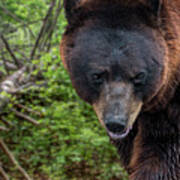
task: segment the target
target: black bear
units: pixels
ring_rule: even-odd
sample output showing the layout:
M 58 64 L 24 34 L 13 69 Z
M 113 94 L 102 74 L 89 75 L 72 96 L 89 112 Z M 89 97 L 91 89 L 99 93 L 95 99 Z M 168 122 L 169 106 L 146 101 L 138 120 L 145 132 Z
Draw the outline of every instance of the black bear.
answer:
M 180 180 L 180 0 L 73 0 L 64 0 L 65 11 L 68 22 L 66 29 L 61 42 L 61 55 L 64 65 L 68 71 L 74 87 L 81 98 L 92 105 L 101 123 L 105 128 L 112 141 L 117 146 L 123 165 L 128 172 L 130 180 Z

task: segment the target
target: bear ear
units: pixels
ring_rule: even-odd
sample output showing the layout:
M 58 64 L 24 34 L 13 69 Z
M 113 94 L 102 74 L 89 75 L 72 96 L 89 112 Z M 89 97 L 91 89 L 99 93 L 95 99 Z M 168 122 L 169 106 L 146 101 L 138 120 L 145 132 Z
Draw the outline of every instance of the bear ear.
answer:
M 154 16 L 159 17 L 163 3 L 163 0 L 147 0 L 148 2 L 147 1 L 148 5 L 148 6 L 154 15 Z
M 71 23 L 75 17 L 75 13 L 76 15 L 75 11 L 79 6 L 82 2 L 82 1 L 86 1 L 84 0 L 64 0 L 64 4 L 65 14 L 67 19 L 69 23 Z
M 78 12 L 77 9 L 87 3 L 91 1 L 92 0 L 64 0 L 64 6 L 66 17 L 67 19 L 69 24 L 74 21 L 74 20 L 76 17 L 76 13 Z M 141 2 L 145 3 L 148 8 L 153 15 L 158 18 L 160 14 L 163 3 L 166 0 L 139 0 Z M 95 3 L 98 0 L 94 0 Z M 118 0 L 120 1 L 122 0 Z M 137 0 L 135 0 L 137 1 L 139 1 Z M 117 2 L 116 0 L 115 2 Z

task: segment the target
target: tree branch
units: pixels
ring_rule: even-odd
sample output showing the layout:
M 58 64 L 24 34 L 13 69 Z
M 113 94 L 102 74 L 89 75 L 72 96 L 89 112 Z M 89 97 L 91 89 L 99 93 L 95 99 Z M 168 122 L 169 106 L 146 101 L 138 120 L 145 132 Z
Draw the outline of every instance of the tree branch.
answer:
M 37 39 L 31 53 L 30 57 L 31 61 L 33 59 L 37 49 L 42 36 L 43 36 L 44 32 L 45 32 L 45 28 L 49 18 L 52 13 L 52 11 L 56 3 L 56 0 L 52 0 L 48 11 L 46 17 L 45 16 L 44 21 L 40 31 Z
M 9 131 L 9 129 L 5 127 L 1 126 L 0 127 L 0 131 Z
M 0 173 L 4 179 L 5 180 L 10 180 L 8 176 L 4 170 L 2 166 L 2 163 L 0 163 Z
M 14 164 L 24 177 L 26 180 L 32 180 L 25 170 L 23 169 L 15 158 L 11 152 L 8 148 L 7 146 L 1 138 L 0 140 L 0 145 L 5 154 L 9 157 L 10 161 Z
M 0 119 L 5 125 L 11 128 L 12 127 L 14 127 L 14 124 L 6 120 L 5 119 L 5 118 L 1 116 Z
M 39 116 L 43 115 L 39 112 L 33 110 L 21 104 L 17 104 L 14 106 L 18 106 L 16 107 L 23 109 L 28 112 Z
M 44 41 L 44 45 L 45 47 L 48 41 L 49 43 L 47 49 L 47 53 L 50 49 L 51 45 L 51 40 L 53 33 L 54 30 L 56 26 L 58 18 L 61 12 L 63 6 L 62 5 L 61 0 L 59 0 L 58 3 L 58 5 L 54 16 L 53 21 L 49 29 L 49 32 L 45 40 Z
M 18 67 L 21 67 L 22 65 L 16 57 L 12 50 L 11 49 L 7 41 L 1 33 L 0 36 L 7 50 L 11 56 L 15 63 Z
M 14 19 L 15 21 L 22 22 L 22 20 L 20 19 L 14 14 L 3 6 L 1 4 L 0 9 L 1 9 L 8 15 Z
M 14 109 L 12 109 L 12 112 L 14 112 L 16 116 L 17 116 L 26 120 L 34 125 L 37 125 L 35 126 L 39 125 L 39 122 L 38 122 L 32 118 L 22 113 L 17 111 Z

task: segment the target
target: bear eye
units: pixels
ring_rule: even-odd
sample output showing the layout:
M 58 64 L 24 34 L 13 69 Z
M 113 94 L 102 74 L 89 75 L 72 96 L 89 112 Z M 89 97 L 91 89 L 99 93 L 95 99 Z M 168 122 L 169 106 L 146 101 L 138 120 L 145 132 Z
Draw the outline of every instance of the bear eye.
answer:
M 101 85 L 104 81 L 104 74 L 106 73 L 103 72 L 101 73 L 96 73 L 92 74 L 92 78 L 91 78 L 93 83 L 97 85 Z
M 141 72 L 139 73 L 133 78 L 133 82 L 135 86 L 137 86 L 144 85 L 144 84 L 146 80 L 146 73 L 145 72 Z

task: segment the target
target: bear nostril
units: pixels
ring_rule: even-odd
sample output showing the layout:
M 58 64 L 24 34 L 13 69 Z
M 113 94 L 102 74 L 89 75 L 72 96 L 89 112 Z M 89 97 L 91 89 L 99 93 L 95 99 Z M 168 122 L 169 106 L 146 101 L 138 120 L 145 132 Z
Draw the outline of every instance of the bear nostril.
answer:
M 105 124 L 108 131 L 113 132 L 111 133 L 117 134 L 121 133 L 125 130 L 125 126 L 118 123 L 112 122 L 107 123 Z

